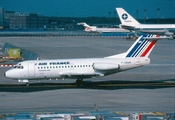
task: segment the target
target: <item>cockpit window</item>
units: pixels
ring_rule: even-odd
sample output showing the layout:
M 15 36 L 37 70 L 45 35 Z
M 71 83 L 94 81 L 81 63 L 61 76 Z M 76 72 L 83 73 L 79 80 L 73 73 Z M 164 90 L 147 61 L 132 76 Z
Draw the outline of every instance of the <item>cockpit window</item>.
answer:
M 15 65 L 14 68 L 19 69 L 23 69 L 23 66 L 21 65 Z
M 17 68 L 16 64 L 14 67 L 15 68 Z

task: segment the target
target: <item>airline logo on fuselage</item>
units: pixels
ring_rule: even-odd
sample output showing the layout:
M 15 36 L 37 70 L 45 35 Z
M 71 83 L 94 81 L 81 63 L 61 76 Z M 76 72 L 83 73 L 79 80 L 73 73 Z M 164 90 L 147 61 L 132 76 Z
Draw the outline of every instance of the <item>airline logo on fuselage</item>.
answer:
M 48 62 L 41 62 L 43 63 L 38 63 L 38 65 L 66 65 L 71 63 L 69 62 L 52 62 L 46 63 Z
M 37 65 L 47 65 L 47 63 L 40 63 Z M 36 64 L 35 63 L 35 65 L 36 65 Z
M 50 65 L 64 65 L 62 64 L 66 65 L 71 63 L 70 62 L 50 62 Z

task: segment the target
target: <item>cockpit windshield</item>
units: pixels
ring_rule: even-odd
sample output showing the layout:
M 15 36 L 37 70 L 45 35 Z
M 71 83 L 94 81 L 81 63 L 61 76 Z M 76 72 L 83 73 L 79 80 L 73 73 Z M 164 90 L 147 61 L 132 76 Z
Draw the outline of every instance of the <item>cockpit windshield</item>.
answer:
M 13 67 L 16 69 L 23 69 L 23 66 L 20 64 L 16 65 Z

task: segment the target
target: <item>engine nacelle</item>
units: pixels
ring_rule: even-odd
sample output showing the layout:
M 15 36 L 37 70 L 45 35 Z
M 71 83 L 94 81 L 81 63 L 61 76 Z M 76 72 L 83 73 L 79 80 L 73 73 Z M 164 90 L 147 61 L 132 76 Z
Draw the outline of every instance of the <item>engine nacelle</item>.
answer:
M 109 63 L 105 63 L 97 62 L 99 63 L 94 63 L 93 66 L 94 69 L 99 70 L 106 70 L 119 69 L 120 65 L 119 67 L 119 64 Z
M 165 35 L 169 36 L 173 36 L 174 33 L 172 32 L 166 32 Z

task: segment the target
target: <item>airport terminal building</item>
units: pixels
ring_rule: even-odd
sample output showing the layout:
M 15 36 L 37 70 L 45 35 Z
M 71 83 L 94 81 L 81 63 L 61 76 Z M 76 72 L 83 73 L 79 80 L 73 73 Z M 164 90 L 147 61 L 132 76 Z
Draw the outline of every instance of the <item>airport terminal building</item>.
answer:
M 17 30 L 26 30 L 30 29 L 34 30 L 39 29 L 43 30 L 44 29 L 58 30 L 60 28 L 73 28 L 74 24 L 72 24 L 72 18 L 68 19 L 69 23 L 64 23 L 63 21 L 59 21 L 58 17 L 51 17 L 45 16 L 41 14 L 25 12 L 19 12 L 4 10 L 1 6 L 0 9 L 0 30 L 4 29 Z
M 4 19 L 4 9 L 0 7 L 0 29 L 3 29 Z
M 42 28 L 40 29 L 46 28 L 47 24 L 48 26 L 49 21 L 48 17 L 43 16 L 39 14 L 30 13 L 24 12 L 19 12 L 5 11 L 5 16 L 4 14 L 6 23 L 6 28 L 13 29 L 38 29 Z

